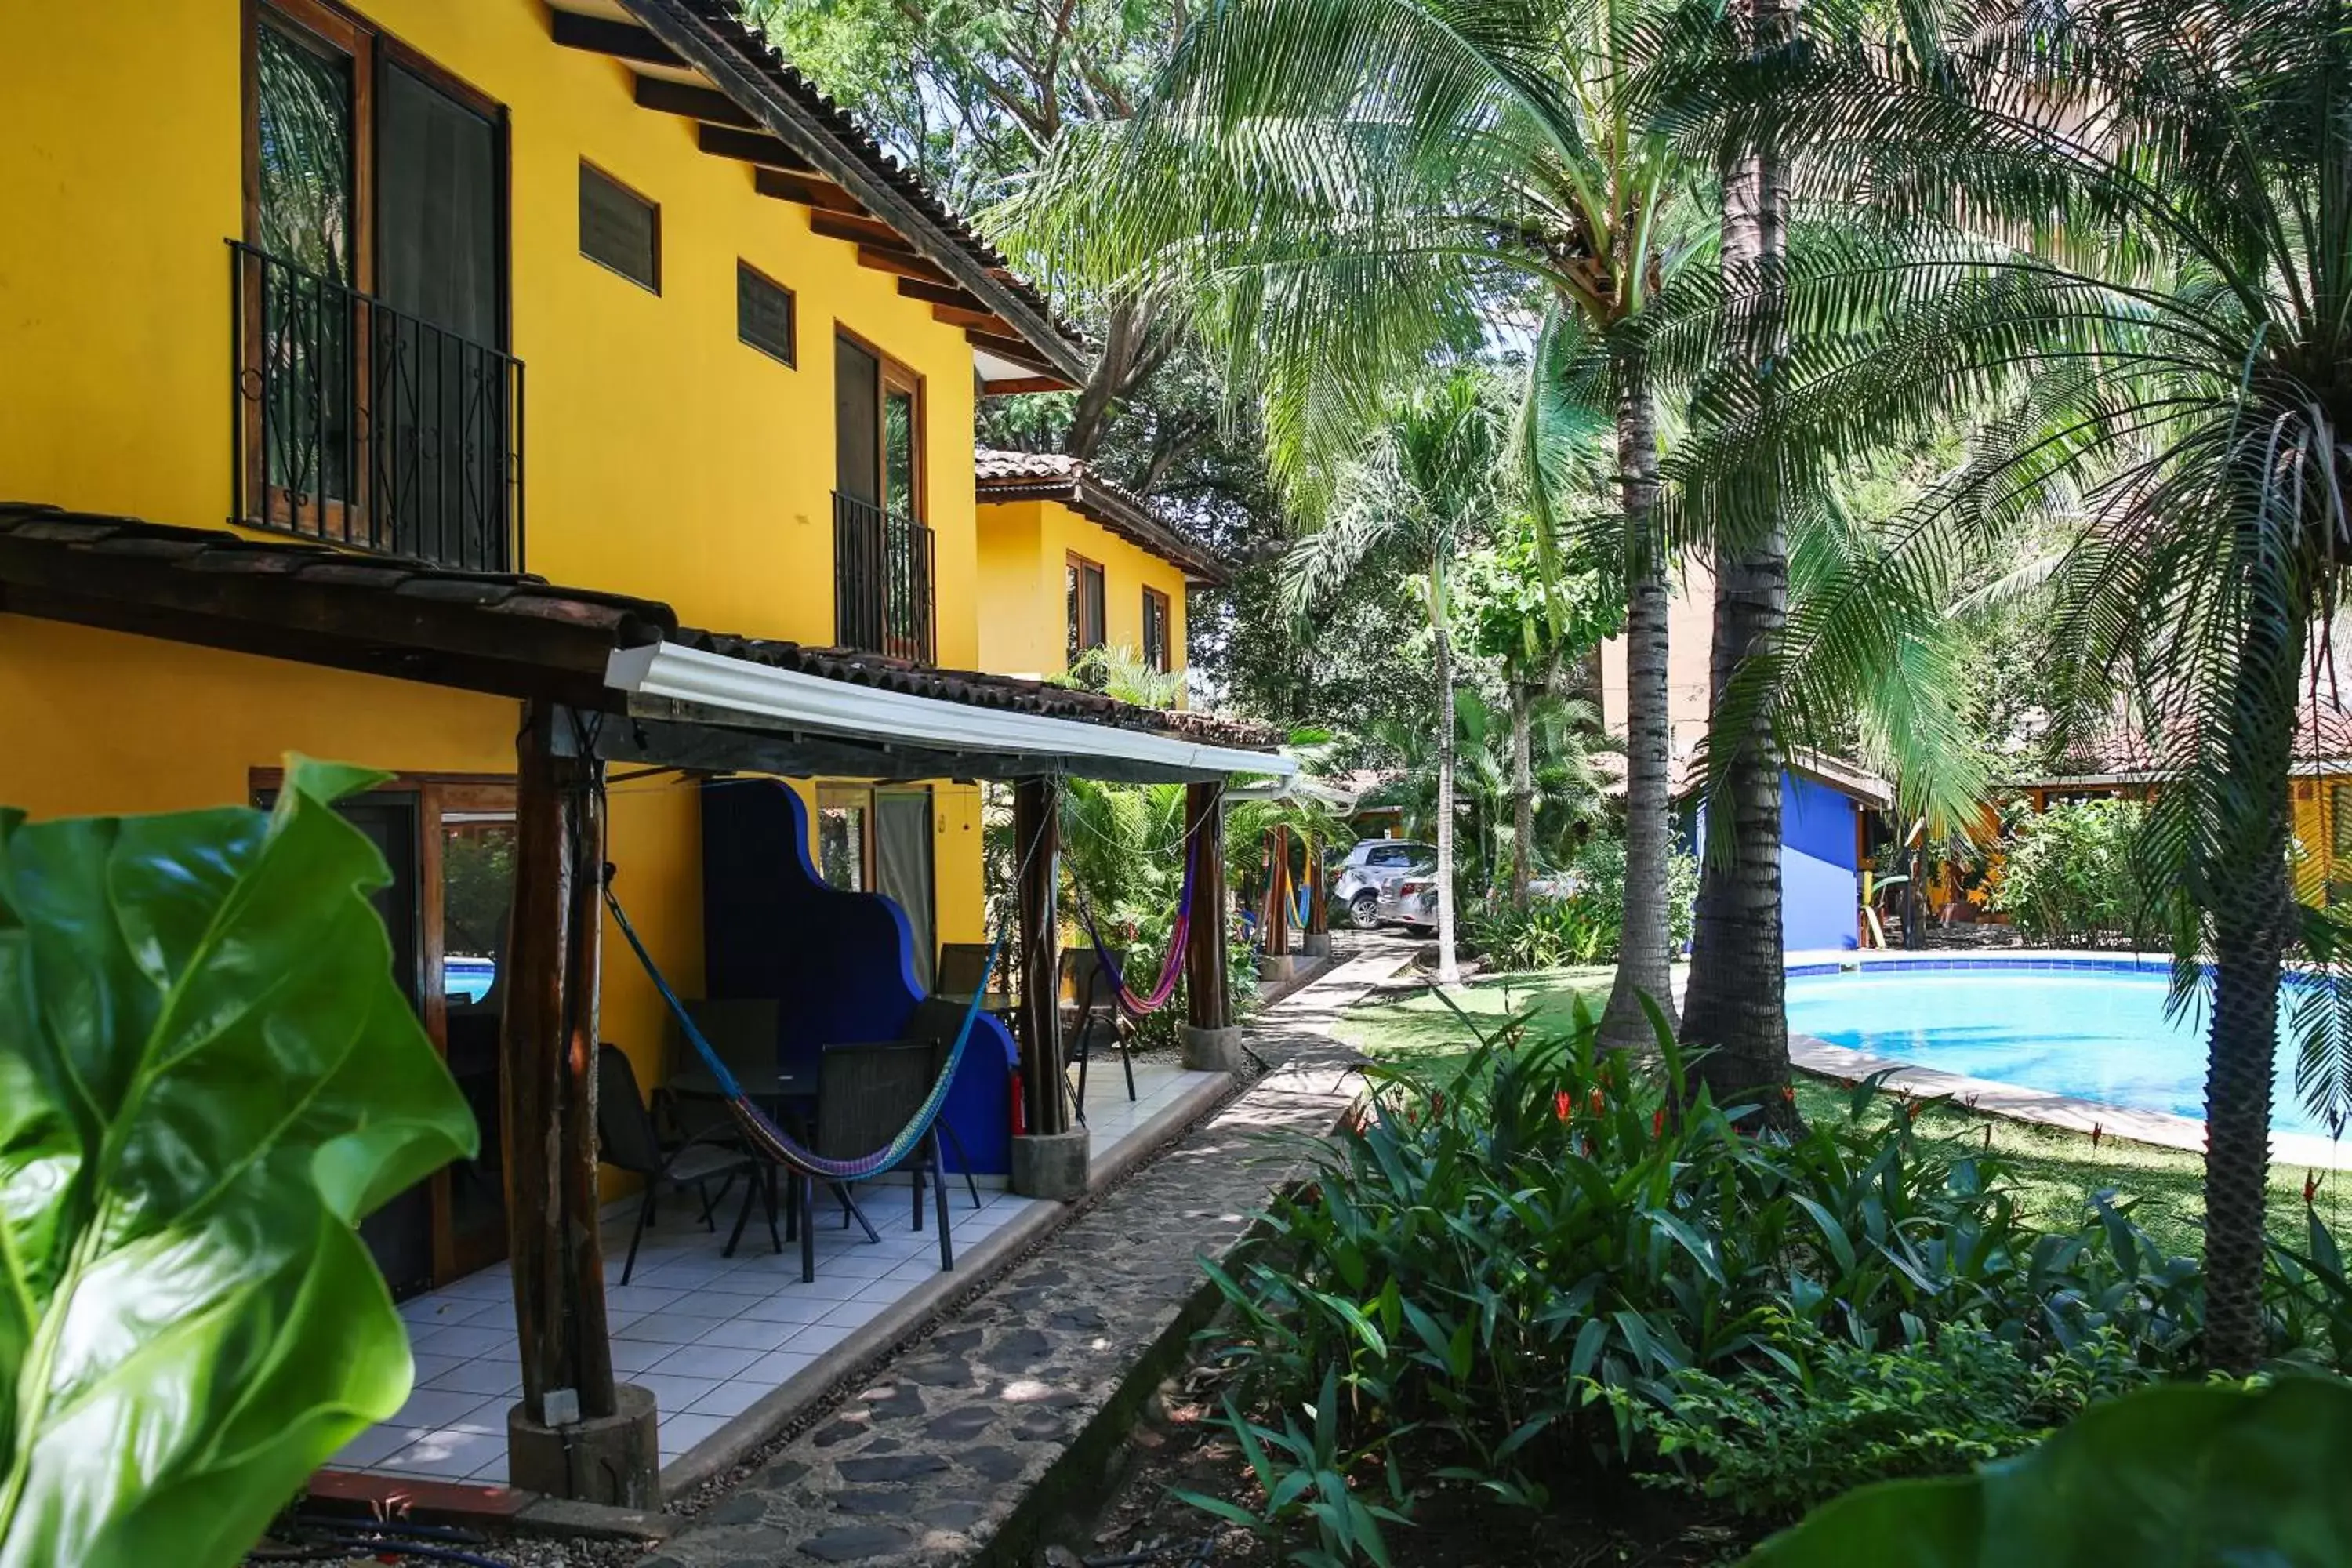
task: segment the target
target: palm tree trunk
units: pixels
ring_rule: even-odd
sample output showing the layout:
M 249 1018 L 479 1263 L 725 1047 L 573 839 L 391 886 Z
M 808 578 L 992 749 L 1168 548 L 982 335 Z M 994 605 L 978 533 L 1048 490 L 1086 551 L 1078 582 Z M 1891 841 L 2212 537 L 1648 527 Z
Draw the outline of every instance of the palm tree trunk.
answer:
M 1510 896 L 1515 908 L 1525 910 L 1531 876 L 1534 792 L 1531 760 L 1531 721 L 1532 690 L 1528 682 L 1513 678 L 1509 682 L 1511 710 L 1511 752 L 1513 803 Z
M 1430 563 L 1429 599 L 1439 706 L 1439 744 L 1435 839 L 1437 847 L 1436 890 L 1438 926 L 1438 984 L 1459 985 L 1461 978 L 1456 952 L 1454 895 L 1454 832 L 1455 709 L 1442 553 L 1433 549 Z
M 2269 1352 L 2262 1300 L 2266 1235 L 2268 1154 L 2283 958 L 2297 921 L 2285 863 L 2291 824 L 2290 769 L 2303 643 L 2301 629 L 2266 616 L 2249 630 L 2242 653 L 2226 757 L 2230 787 L 2246 802 L 2239 821 L 2224 820 L 2213 875 L 2214 989 L 2206 1098 L 2208 1141 L 2205 1184 L 2206 1361 L 2212 1369 L 2241 1376 L 2253 1372 Z
M 1619 963 L 1600 1029 L 1602 1045 L 1631 1049 L 1654 1045 L 1654 1032 L 1641 999 L 1649 997 L 1672 1028 L 1676 1013 L 1672 986 L 1672 924 L 1666 886 L 1672 832 L 1668 658 L 1668 588 L 1665 556 L 1654 520 L 1658 494 L 1655 403 L 1643 358 L 1622 354 L 1614 366 L 1619 465 L 1628 555 L 1626 660 L 1626 857 Z
M 1781 769 L 1769 716 L 1760 707 L 1753 720 L 1729 733 L 1719 721 L 1709 736 L 1710 749 L 1730 752 L 1722 797 L 1730 820 L 1709 823 L 1710 843 L 1703 858 L 1683 1031 L 1685 1045 L 1705 1051 L 1696 1068 L 1718 1102 L 1754 1098 L 1769 1125 L 1791 1126 L 1796 1119 L 1790 1086 L 1781 925 Z M 1750 374 L 1759 375 L 1780 342 L 1786 207 L 1785 177 L 1769 145 L 1749 149 L 1730 162 L 1723 182 L 1721 255 L 1729 287 L 1754 299 L 1751 336 L 1737 350 Z M 1788 574 L 1785 535 L 1773 499 L 1767 497 L 1761 530 L 1718 551 L 1710 674 L 1717 705 L 1742 661 L 1771 653 L 1786 620 Z M 1785 44 L 1794 17 L 1787 0 L 1744 0 L 1751 47 L 1762 53 Z

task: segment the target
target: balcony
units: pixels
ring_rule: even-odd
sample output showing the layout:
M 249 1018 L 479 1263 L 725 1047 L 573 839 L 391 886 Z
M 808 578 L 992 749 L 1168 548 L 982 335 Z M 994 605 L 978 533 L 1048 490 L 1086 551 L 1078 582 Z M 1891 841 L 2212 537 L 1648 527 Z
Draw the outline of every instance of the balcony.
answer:
M 840 647 L 927 664 L 934 661 L 933 530 L 910 518 L 891 513 L 869 502 L 835 492 L 836 612 L 835 641 Z
M 509 574 L 523 570 L 523 366 L 514 356 L 453 333 L 333 279 L 232 240 L 236 521 L 342 546 L 465 570 Z

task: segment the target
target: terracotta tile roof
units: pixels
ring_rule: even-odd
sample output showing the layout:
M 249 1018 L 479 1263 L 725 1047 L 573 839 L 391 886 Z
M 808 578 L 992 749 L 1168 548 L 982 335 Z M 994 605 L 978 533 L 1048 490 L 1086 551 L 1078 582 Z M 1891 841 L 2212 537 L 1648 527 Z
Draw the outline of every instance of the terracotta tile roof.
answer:
M 961 216 L 949 209 L 923 180 L 908 170 L 845 110 L 777 50 L 760 29 L 743 21 L 739 6 L 729 0 L 660 0 L 663 6 L 690 14 L 745 68 L 817 121 L 828 138 L 917 210 L 940 237 L 961 251 L 1053 328 L 1070 346 L 1084 345 L 1078 330 L 1056 314 L 1043 290 L 1012 269 L 1006 258 Z M 650 6 L 641 0 L 622 0 L 623 5 L 642 16 Z
M 1160 518 L 1150 501 L 1100 477 L 1085 461 L 1064 454 L 982 449 L 974 454 L 977 499 L 982 503 L 1040 499 L 1058 501 L 1134 544 L 1180 567 L 1192 579 L 1221 586 L 1230 579 L 1229 569 L 1215 553 Z
M 514 696 L 555 690 L 559 700 L 591 706 L 604 689 L 604 659 L 612 650 L 667 641 L 831 679 L 956 702 L 1163 734 L 1244 749 L 1274 749 L 1282 737 L 1268 728 L 1201 713 L 1148 709 L 1095 693 L 1005 675 L 920 667 L 875 655 L 681 626 L 672 607 L 656 600 L 553 584 L 536 574 L 469 572 L 215 529 L 183 528 L 35 504 L 0 502 L 0 611 L 49 616 L 163 636 L 200 624 L 221 634 L 194 641 Z
M 2076 741 L 2049 772 L 2017 777 L 2006 782 L 2021 786 L 2103 778 L 2149 779 L 2163 775 L 2172 766 L 2159 743 L 2137 722 L 2120 721 L 2104 732 Z M 2342 764 L 2342 771 L 2352 772 L 2352 713 L 2337 694 L 2306 693 L 2299 707 L 2292 754 L 2294 764 L 2311 771 L 2327 764 Z
M 1891 809 L 1895 800 L 1893 784 L 1841 757 L 1810 749 L 1792 750 L 1782 761 L 1785 772 L 1820 783 L 1861 804 L 1879 809 Z M 1695 752 L 1678 764 L 1674 787 L 1674 798 L 1680 800 L 1700 792 L 1706 785 L 1705 759 Z M 1612 794 L 1623 788 L 1621 766 L 1619 778 L 1612 786 Z

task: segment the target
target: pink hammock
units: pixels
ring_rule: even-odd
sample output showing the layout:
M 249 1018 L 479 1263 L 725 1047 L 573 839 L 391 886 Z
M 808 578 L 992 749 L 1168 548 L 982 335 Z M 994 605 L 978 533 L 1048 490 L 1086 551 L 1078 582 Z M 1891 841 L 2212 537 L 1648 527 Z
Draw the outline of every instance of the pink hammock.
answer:
M 1078 905 L 1081 922 L 1106 974 L 1110 978 L 1118 1006 L 1130 1016 L 1140 1017 L 1160 1010 L 1172 996 L 1181 972 L 1192 915 L 1195 876 L 1202 840 L 1196 840 L 1186 860 L 1185 877 L 1161 973 L 1149 994 L 1139 994 L 1128 986 L 1116 955 L 1102 940 L 1083 897 Z

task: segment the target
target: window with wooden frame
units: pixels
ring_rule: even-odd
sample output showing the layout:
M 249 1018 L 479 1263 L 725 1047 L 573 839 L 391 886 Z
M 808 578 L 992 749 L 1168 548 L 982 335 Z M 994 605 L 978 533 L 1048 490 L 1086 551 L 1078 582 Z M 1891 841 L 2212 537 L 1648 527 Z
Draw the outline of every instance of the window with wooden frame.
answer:
M 841 890 L 880 894 L 898 905 L 907 921 L 912 945 L 910 955 L 919 981 L 928 986 L 933 965 L 936 933 L 935 845 L 936 821 L 929 786 L 821 783 L 818 787 L 817 850 L 820 873 L 826 884 Z
M 659 205 L 583 160 L 579 168 L 579 246 L 582 255 L 657 295 L 661 292 Z
M 361 18 L 320 0 L 256 0 L 245 47 L 245 217 L 236 254 L 240 521 L 469 568 L 510 569 L 520 380 L 508 344 L 506 118 L 503 108 Z
M 790 367 L 796 363 L 795 300 L 793 291 L 739 258 L 738 268 L 738 299 L 739 341 Z
M 1166 594 L 1147 586 L 1142 589 L 1142 656 L 1149 668 L 1164 675 L 1172 672 L 1171 625 L 1171 600 Z
M 1074 667 L 1084 653 L 1103 646 L 1106 640 L 1105 579 L 1103 565 L 1072 552 L 1067 555 L 1066 564 L 1066 588 L 1067 610 L 1067 661 Z

